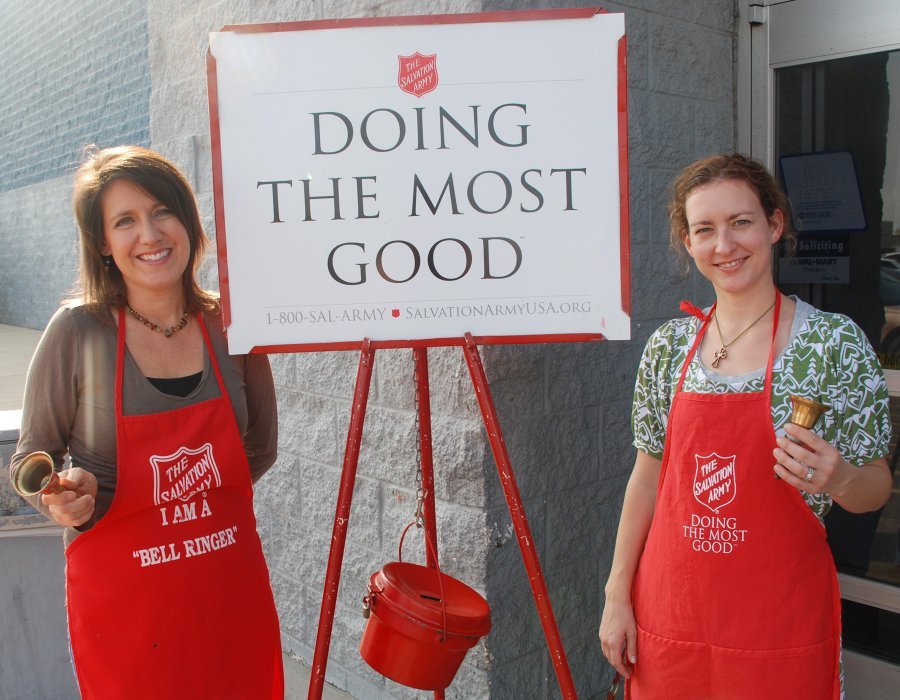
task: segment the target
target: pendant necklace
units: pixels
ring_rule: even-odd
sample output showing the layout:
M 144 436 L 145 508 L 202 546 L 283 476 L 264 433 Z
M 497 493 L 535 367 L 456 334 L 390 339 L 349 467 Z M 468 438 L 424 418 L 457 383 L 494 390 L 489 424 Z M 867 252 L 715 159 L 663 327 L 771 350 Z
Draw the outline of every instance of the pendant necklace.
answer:
M 713 368 L 717 368 L 722 359 L 727 359 L 727 349 L 731 346 L 754 326 L 765 317 L 774 306 L 775 301 L 758 317 L 734 338 L 729 342 L 725 342 L 724 338 L 721 331 L 718 320 L 717 313 L 714 313 L 714 319 L 716 326 L 722 345 L 720 349 L 713 354 L 715 358 L 711 365 Z
M 164 328 L 146 318 L 133 309 L 130 304 L 126 304 L 127 309 L 131 316 L 153 331 L 162 332 L 168 338 L 186 326 L 191 315 L 186 311 L 177 324 L 168 328 Z

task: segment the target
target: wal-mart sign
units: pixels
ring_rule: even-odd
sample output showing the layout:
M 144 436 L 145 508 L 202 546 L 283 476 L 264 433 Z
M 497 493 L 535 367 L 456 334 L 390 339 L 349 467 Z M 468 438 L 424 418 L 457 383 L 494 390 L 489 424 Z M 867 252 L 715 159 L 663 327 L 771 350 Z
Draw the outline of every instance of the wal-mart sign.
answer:
M 231 353 L 354 348 L 367 337 L 376 348 L 457 344 L 469 332 L 481 343 L 568 341 L 629 338 L 630 329 L 624 16 L 580 9 L 486 14 L 357 19 L 227 27 L 210 35 L 208 69 L 220 283 Z

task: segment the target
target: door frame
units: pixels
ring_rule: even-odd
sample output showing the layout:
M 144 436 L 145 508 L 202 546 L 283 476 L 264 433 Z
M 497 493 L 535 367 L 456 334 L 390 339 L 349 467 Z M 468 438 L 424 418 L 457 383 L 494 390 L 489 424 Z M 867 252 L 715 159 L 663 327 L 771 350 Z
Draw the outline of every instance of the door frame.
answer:
M 737 32 L 737 78 L 736 93 L 738 150 L 756 157 L 772 167 L 774 163 L 773 113 L 774 95 L 774 71 L 778 68 L 874 52 L 900 49 L 900 4 L 895 0 L 740 0 Z

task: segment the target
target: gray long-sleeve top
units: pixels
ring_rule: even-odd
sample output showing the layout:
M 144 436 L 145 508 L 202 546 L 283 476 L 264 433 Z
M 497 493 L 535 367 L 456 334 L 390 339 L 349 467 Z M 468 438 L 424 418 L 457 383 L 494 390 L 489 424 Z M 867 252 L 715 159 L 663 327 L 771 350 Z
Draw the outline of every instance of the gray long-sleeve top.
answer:
M 64 537 L 66 546 L 82 531 L 88 528 L 108 510 L 115 491 L 117 476 L 116 458 L 115 381 L 117 330 L 112 321 L 103 321 L 83 307 L 62 307 L 50 321 L 37 347 L 27 375 L 19 443 L 10 465 L 12 470 L 28 453 L 39 450 L 50 453 L 59 468 L 68 452 L 72 464 L 92 472 L 98 479 L 98 495 L 94 519 L 77 529 L 67 528 Z M 216 312 L 206 312 L 204 318 L 243 440 L 254 482 L 275 462 L 277 451 L 277 407 L 271 368 L 266 355 L 229 355 L 220 317 Z M 124 411 L 126 415 L 150 414 L 188 406 L 221 395 L 207 354 L 200 382 L 193 392 L 183 398 L 159 392 L 143 375 L 126 347 L 124 370 Z M 36 499 L 29 499 L 41 512 L 48 512 Z

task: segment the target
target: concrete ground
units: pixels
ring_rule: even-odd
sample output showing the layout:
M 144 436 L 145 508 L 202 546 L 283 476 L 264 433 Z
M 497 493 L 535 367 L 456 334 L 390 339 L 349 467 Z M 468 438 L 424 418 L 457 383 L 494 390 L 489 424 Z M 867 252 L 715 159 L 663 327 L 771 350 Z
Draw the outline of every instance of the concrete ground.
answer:
M 25 379 L 30 360 L 40 337 L 42 331 L 0 324 L 0 418 L 4 424 L 14 419 L 18 426 L 18 414 L 21 410 Z M 309 669 L 304 661 L 285 655 L 284 660 L 286 689 L 285 700 L 301 700 L 307 697 L 309 681 Z M 323 692 L 323 700 L 353 700 L 352 696 L 326 683 Z

